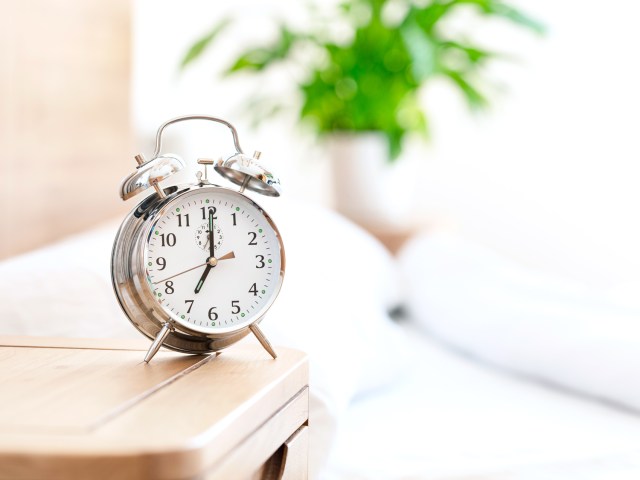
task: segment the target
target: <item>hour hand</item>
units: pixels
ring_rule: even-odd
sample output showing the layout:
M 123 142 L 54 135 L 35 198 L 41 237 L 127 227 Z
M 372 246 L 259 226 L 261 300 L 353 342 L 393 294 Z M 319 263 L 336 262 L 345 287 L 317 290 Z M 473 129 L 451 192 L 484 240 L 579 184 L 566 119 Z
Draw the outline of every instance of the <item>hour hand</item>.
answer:
M 201 277 L 198 282 L 197 286 L 195 287 L 194 294 L 198 294 L 202 288 L 207 277 L 209 273 L 213 267 L 209 264 L 207 264 L 203 273 Z

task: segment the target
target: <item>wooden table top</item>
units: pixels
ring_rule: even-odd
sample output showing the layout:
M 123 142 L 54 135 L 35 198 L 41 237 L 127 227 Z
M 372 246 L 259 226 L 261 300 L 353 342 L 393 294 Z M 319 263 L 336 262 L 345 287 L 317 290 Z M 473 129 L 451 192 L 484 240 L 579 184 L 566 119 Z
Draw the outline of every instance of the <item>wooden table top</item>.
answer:
M 282 428 L 280 443 L 306 420 L 308 411 L 308 367 L 306 355 L 293 349 L 277 348 L 279 357 L 275 361 L 259 346 L 246 343 L 230 347 L 218 356 L 192 356 L 161 350 L 149 365 L 141 361 L 150 342 L 143 340 L 65 339 L 0 336 L 0 478 L 32 478 L 47 471 L 47 478 L 68 478 L 70 472 L 79 477 L 103 471 L 103 478 L 188 478 L 229 460 L 234 455 L 234 448 L 275 415 L 280 415 L 277 425 Z

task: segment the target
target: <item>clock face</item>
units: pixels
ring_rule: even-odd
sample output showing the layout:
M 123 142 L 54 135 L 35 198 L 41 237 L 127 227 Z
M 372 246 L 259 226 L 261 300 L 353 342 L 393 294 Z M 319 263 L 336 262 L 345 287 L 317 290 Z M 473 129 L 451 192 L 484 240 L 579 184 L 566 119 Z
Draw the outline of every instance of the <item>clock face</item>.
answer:
M 177 322 L 192 330 L 205 333 L 224 333 L 244 327 L 263 315 L 276 297 L 282 281 L 283 261 L 279 234 L 267 215 L 250 199 L 233 191 L 217 187 L 203 187 L 182 195 L 165 206 L 149 232 L 144 255 L 147 284 L 160 307 Z

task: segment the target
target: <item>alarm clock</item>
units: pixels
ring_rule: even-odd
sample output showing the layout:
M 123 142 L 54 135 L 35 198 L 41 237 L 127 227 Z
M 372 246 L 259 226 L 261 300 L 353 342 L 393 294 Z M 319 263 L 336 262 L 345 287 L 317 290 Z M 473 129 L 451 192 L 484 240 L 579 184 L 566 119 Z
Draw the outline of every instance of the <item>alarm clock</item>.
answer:
M 124 179 L 120 188 L 120 197 L 125 201 L 143 192 L 152 191 L 125 218 L 115 237 L 111 262 L 112 283 L 117 299 L 130 322 L 152 342 L 143 360 L 148 363 L 162 346 L 183 353 L 202 354 L 218 352 L 252 333 L 275 360 L 276 353 L 259 327 L 260 323 L 279 293 L 285 273 L 285 252 L 281 236 L 271 217 L 253 200 L 246 195 L 247 191 L 268 196 L 281 196 L 280 181 L 259 162 L 260 152 L 255 152 L 252 157 L 245 155 L 241 149 L 236 129 L 226 120 L 208 115 L 188 115 L 169 120 L 158 128 L 153 156 L 148 160 L 141 154 L 134 156 L 138 164 L 135 172 Z M 161 154 L 163 132 L 168 125 L 188 120 L 207 120 L 226 126 L 232 134 L 235 152 L 227 158 L 215 161 L 206 158 L 196 160 L 205 172 L 198 171 L 193 184 L 168 185 L 167 179 L 185 167 L 185 162 L 174 154 Z M 239 188 L 233 189 L 214 184 L 209 179 L 208 166 Z

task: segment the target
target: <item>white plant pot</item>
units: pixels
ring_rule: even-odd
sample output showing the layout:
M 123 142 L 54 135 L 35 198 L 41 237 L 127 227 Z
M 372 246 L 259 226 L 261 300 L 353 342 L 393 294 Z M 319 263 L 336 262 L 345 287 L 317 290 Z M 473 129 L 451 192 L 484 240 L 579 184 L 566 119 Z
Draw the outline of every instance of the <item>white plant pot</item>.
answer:
M 327 144 L 332 167 L 335 209 L 362 226 L 376 230 L 402 230 L 410 221 L 415 195 L 416 178 L 412 167 L 412 163 L 400 158 L 393 162 L 389 161 L 388 140 L 379 132 L 364 132 L 362 133 L 337 133 L 327 137 Z

